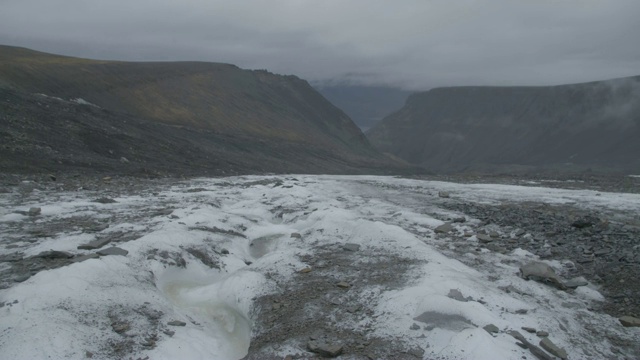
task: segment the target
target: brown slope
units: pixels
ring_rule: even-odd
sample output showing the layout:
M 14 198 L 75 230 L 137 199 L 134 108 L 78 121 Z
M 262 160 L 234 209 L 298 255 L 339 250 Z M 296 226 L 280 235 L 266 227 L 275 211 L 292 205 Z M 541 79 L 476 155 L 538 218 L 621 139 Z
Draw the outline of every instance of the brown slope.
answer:
M 11 134 L 13 129 L 8 119 L 14 121 L 23 112 L 48 123 L 43 128 L 63 136 L 55 126 L 51 116 L 43 116 L 42 109 L 31 108 L 40 101 L 33 94 L 44 94 L 62 99 L 62 104 L 48 104 L 58 110 L 60 116 L 69 110 L 74 114 L 68 121 L 79 123 L 85 138 L 101 139 L 110 132 L 96 123 L 102 122 L 116 128 L 125 126 L 116 118 L 129 119 L 129 123 L 144 124 L 128 130 L 135 137 L 119 142 L 130 134 L 121 129 L 113 130 L 115 141 L 97 152 L 106 161 L 112 157 L 109 147 L 124 147 L 138 144 L 143 137 L 145 127 L 157 143 L 168 143 L 164 149 L 154 149 L 160 153 L 172 151 L 181 143 L 193 153 L 202 152 L 223 162 L 229 160 L 242 166 L 229 166 L 242 173 L 261 171 L 288 172 L 362 172 L 379 172 L 384 168 L 402 170 L 403 166 L 386 159 L 370 146 L 363 134 L 349 118 L 320 95 L 305 81 L 293 76 L 281 76 L 262 71 L 249 71 L 227 64 L 196 62 L 154 62 L 140 63 L 90 60 L 47 54 L 21 48 L 0 46 L 0 88 L 4 88 L 3 96 L 22 103 L 19 107 L 6 103 L 3 122 L 7 131 L 4 135 L 6 143 L 16 143 L 21 150 L 29 146 Z M 159 158 L 151 144 L 146 144 L 138 151 L 140 160 Z M 85 114 L 89 109 L 68 101 L 79 98 L 98 106 L 101 111 Z M 85 166 L 94 166 L 102 160 L 94 159 L 90 161 L 78 160 Z M 38 137 L 38 126 L 34 122 L 31 137 Z M 85 145 L 72 148 L 75 152 L 86 150 Z M 210 168 L 203 159 L 199 160 L 203 168 Z M 168 159 L 176 155 L 166 153 Z M 174 131 L 166 131 L 168 125 Z M 87 142 L 79 139 L 78 144 Z
M 189 176 L 208 175 L 254 174 L 267 172 L 286 173 L 384 173 L 389 170 L 389 164 L 370 157 L 355 156 L 332 151 L 326 147 L 285 141 L 268 141 L 242 134 L 222 134 L 209 130 L 164 124 L 159 122 L 140 119 L 130 115 L 59 99 L 0 88 L 0 173 L 105 174 L 140 175 L 185 175 Z M 395 172 L 402 170 L 395 167 Z
M 248 71 L 229 64 L 194 62 L 153 62 L 141 63 L 89 60 L 47 54 L 20 48 L 0 46 L 0 83 L 13 89 L 31 93 L 41 93 L 66 99 L 80 98 L 106 109 L 123 112 L 145 119 L 154 120 L 169 124 L 184 125 L 229 134 L 244 134 L 260 137 L 266 140 L 305 142 L 371 155 L 375 154 L 360 131 L 348 117 L 311 88 L 307 82 L 294 76 L 281 76 L 262 71 Z
M 440 88 L 412 95 L 402 109 L 386 118 L 366 134 L 377 148 L 411 162 L 441 172 L 493 169 L 504 171 L 518 168 L 564 170 L 592 169 L 597 170 L 636 171 L 640 169 L 640 112 L 640 76 L 589 83 L 542 87 L 462 87 Z

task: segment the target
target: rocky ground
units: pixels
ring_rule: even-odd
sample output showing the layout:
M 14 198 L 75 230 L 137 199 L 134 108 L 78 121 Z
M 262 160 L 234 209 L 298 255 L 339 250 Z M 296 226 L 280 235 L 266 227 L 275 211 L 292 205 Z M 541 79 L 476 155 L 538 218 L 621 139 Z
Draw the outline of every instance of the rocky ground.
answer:
M 462 187 L 438 182 L 426 186 L 371 178 L 346 178 L 345 190 L 330 198 L 341 209 L 356 209 L 359 217 L 379 226 L 399 227 L 445 255 L 487 275 L 486 282 L 500 291 L 521 299 L 536 297 L 527 283 L 513 285 L 509 269 L 520 267 L 523 258 L 511 254 L 522 249 L 554 264 L 563 289 L 556 291 L 557 284 L 547 284 L 558 303 L 539 302 L 539 308 L 516 308 L 502 311 L 529 319 L 525 327 L 517 328 L 499 324 L 477 324 L 463 316 L 443 315 L 429 310 L 409 316 L 409 327 L 392 335 L 384 333 L 400 314 L 389 308 L 387 294 L 399 293 L 416 284 L 421 267 L 438 262 L 395 247 L 393 237 L 385 237 L 364 234 L 337 232 L 326 225 L 301 227 L 321 207 L 311 193 L 302 197 L 288 193 L 311 187 L 316 178 L 279 177 L 215 182 L 216 194 L 209 183 L 195 184 L 174 179 L 143 179 L 120 177 L 1 176 L 0 183 L 3 206 L 25 220 L 1 222 L 0 291 L 8 291 L 46 270 L 61 269 L 87 260 L 122 255 L 138 263 L 150 262 L 151 278 L 139 281 L 160 283 L 157 263 L 165 269 L 190 267 L 194 262 L 230 272 L 236 267 L 261 274 L 271 284 L 270 291 L 254 295 L 247 315 L 253 323 L 247 359 L 336 357 L 377 359 L 456 358 L 438 347 L 433 328 L 478 327 L 498 338 L 508 334 L 514 343 L 517 339 L 526 349 L 515 358 L 548 358 L 563 353 L 540 340 L 560 341 L 569 352 L 568 358 L 634 358 L 640 351 L 636 329 L 594 323 L 587 314 L 640 317 L 640 244 L 640 213 L 628 211 L 633 207 L 587 206 L 576 201 L 506 200 Z M 171 306 L 151 300 L 137 304 L 113 304 L 101 310 L 105 317 L 86 313 L 83 321 L 105 332 L 100 345 L 74 353 L 74 357 L 113 358 L 160 358 L 161 343 L 179 338 L 184 329 L 205 327 L 206 322 L 190 313 L 174 313 Z M 544 179 L 447 177 L 430 179 L 474 183 L 483 182 L 589 190 L 640 193 L 640 178 Z M 197 213 L 199 208 L 224 209 L 222 219 L 239 212 L 224 205 L 247 200 L 249 190 L 267 197 L 259 203 L 267 210 L 269 226 L 289 226 L 292 230 L 262 237 L 251 231 L 265 220 L 247 214 L 219 223 L 190 223 L 184 206 Z M 132 246 L 165 222 L 184 227 L 186 232 L 202 234 L 213 243 L 186 243 L 173 250 L 160 247 L 139 252 Z M 556 308 L 572 311 L 586 319 L 572 319 L 583 325 L 577 330 L 572 323 L 545 326 L 530 320 Z M 88 202 L 78 211 L 59 217 L 41 214 L 40 204 L 62 204 L 69 194 Z M 492 306 L 490 294 L 474 295 L 471 290 L 448 288 L 446 296 L 461 303 L 485 307 Z M 77 236 L 81 247 L 71 250 L 43 249 L 39 244 L 53 244 L 64 236 Z M 265 263 L 269 255 L 295 248 L 304 243 L 303 250 L 282 257 L 290 262 L 287 272 L 275 263 Z M 607 301 L 586 301 L 579 289 L 588 284 L 602 293 Z M 22 304 L 4 294 L 0 305 L 8 312 Z M 589 343 L 604 337 L 610 348 L 589 348 Z M 122 210 L 117 206 L 130 196 L 138 200 Z M 408 210 L 430 220 L 425 224 L 406 214 Z M 188 201 L 172 199 L 168 189 L 188 197 Z M 1 339 L 12 331 L 5 328 L 0 335 L 0 346 L 7 343 Z M 246 242 L 246 254 L 233 247 Z M 73 303 L 57 305 L 73 312 Z M 107 243 L 123 251 L 108 250 Z
M 565 189 L 584 190 L 591 190 L 608 192 L 631 193 L 635 194 L 640 193 L 640 176 L 636 176 L 620 173 L 575 172 L 547 171 L 540 172 L 529 172 L 517 174 L 506 174 L 502 173 L 494 174 L 465 174 L 465 173 L 441 175 L 418 175 L 410 178 L 438 181 L 446 181 L 467 184 L 504 184 L 537 187 L 545 187 Z
M 78 100 L 66 100 L 40 94 L 27 94 L 0 87 L 0 174 L 19 174 L 49 173 L 55 176 L 68 177 L 72 174 L 85 178 L 94 174 L 104 176 L 115 174 L 152 178 L 164 177 L 227 176 L 242 174 L 287 173 L 291 172 L 356 174 L 361 173 L 417 173 L 418 169 L 388 160 L 366 145 L 366 152 L 361 153 L 337 146 L 331 141 L 317 140 L 321 142 L 271 140 L 252 132 L 222 132 L 184 125 L 171 125 L 101 108 Z M 323 140 L 326 134 L 319 134 L 317 138 Z
M 618 212 L 602 209 L 585 209 L 572 205 L 551 206 L 543 202 L 535 202 L 514 204 L 504 203 L 498 206 L 452 201 L 443 204 L 444 207 L 470 215 L 482 220 L 489 230 L 493 225 L 503 229 L 517 229 L 513 236 L 502 236 L 493 238 L 485 244 L 499 251 L 509 251 L 519 247 L 535 253 L 544 259 L 571 259 L 575 264 L 572 274 L 581 275 L 601 285 L 609 301 L 602 306 L 604 311 L 618 317 L 630 314 L 640 317 L 640 279 L 635 275 L 640 273 L 640 213 Z M 584 190 L 640 194 L 640 178 L 626 175 L 581 174 L 551 176 L 545 175 L 518 177 L 501 175 L 489 176 L 452 175 L 446 176 L 432 176 L 427 178 L 464 183 L 491 183 Z

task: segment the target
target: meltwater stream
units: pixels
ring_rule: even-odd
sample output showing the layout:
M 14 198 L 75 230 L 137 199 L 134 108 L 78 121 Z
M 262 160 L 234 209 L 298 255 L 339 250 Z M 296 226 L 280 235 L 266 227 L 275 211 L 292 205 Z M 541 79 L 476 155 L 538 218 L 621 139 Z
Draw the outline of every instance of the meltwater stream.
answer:
M 247 354 L 251 336 L 251 324 L 235 293 L 238 285 L 238 276 L 223 276 L 219 274 L 211 273 L 204 274 L 193 270 L 172 268 L 164 272 L 158 280 L 158 286 L 163 293 L 177 308 L 177 312 L 196 323 L 187 326 L 196 326 L 206 333 L 210 338 L 206 345 L 208 352 L 213 352 L 220 355 L 219 359 L 241 359 Z

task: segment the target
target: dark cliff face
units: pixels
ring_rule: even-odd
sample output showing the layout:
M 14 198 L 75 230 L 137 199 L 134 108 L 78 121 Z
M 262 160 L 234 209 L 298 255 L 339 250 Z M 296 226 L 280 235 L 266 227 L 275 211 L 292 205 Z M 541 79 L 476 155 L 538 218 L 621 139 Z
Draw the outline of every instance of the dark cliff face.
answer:
M 140 157 L 120 150 L 116 158 L 159 158 L 166 153 L 166 157 L 179 161 L 180 157 L 168 152 L 178 149 L 190 149 L 187 153 L 207 155 L 196 159 L 203 168 L 214 169 L 232 168 L 235 173 L 262 172 L 364 172 L 368 169 L 399 168 L 403 167 L 383 157 L 376 151 L 349 117 L 314 90 L 307 82 L 294 76 L 282 76 L 263 71 L 249 71 L 227 64 L 196 62 L 159 62 L 139 63 L 89 60 L 47 54 L 21 48 L 0 46 L 0 88 L 4 99 L 2 125 L 5 148 L 4 168 L 10 169 L 11 158 L 19 158 L 16 148 L 29 152 L 36 145 L 24 140 L 42 138 L 37 129 L 45 129 L 56 136 L 71 136 L 69 144 L 84 144 L 89 137 L 105 148 L 98 152 L 110 159 L 117 151 L 110 148 L 135 149 L 138 144 L 144 145 L 139 149 Z M 40 147 L 51 148 L 57 163 L 67 161 L 65 146 L 50 136 L 50 144 L 41 140 Z M 74 161 L 95 168 L 100 162 L 93 153 Z M 29 118 L 28 132 L 19 134 L 19 117 Z M 155 148 L 145 137 L 146 130 L 157 143 L 165 146 Z M 207 164 L 206 158 L 216 158 L 221 165 Z M 103 165 L 110 169 L 126 166 L 107 163 Z M 88 150 L 79 145 L 72 150 L 77 153 Z M 32 154 L 24 153 L 23 166 Z M 172 167 L 166 163 L 160 167 L 168 171 Z M 46 102 L 50 110 L 38 106 Z M 68 127 L 69 133 L 65 135 L 63 125 Z M 107 136 L 110 141 L 96 141 Z
M 440 88 L 412 95 L 401 110 L 389 116 L 366 134 L 377 148 L 411 162 L 440 172 L 491 169 L 507 170 L 519 166 L 538 168 L 568 169 L 589 168 L 607 170 L 640 170 L 640 76 L 599 82 L 548 87 L 462 87 Z

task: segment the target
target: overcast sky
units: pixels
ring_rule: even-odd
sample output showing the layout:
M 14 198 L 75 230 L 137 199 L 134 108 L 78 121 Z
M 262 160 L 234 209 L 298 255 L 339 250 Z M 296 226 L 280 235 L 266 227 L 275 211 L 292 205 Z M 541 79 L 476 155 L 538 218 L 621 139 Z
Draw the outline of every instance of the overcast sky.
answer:
M 315 0 L 254 0 L 0 0 L 0 43 L 27 47 L 54 53 L 101 59 L 136 60 L 200 60 L 232 63 L 244 68 L 265 69 L 282 74 L 294 74 L 313 82 L 350 81 L 355 83 L 393 85 L 411 89 L 426 89 L 437 86 L 466 85 L 536 85 L 570 83 L 636 75 L 640 75 L 640 0 Z

